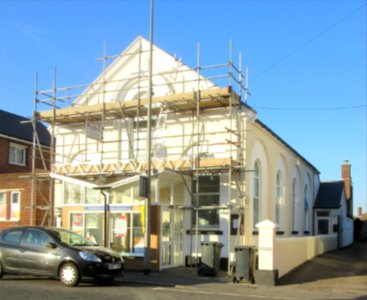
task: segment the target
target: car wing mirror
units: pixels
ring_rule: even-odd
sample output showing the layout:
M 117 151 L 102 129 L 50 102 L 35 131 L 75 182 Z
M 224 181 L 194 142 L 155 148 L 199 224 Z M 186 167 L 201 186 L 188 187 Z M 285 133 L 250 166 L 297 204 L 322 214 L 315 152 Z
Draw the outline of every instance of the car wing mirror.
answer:
M 50 249 L 54 249 L 57 248 L 57 244 L 53 242 L 50 242 L 46 244 L 46 247 Z

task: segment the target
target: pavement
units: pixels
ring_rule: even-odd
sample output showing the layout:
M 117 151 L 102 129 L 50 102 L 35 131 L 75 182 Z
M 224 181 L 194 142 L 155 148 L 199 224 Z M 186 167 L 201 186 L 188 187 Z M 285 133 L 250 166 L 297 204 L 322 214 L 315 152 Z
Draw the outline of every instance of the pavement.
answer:
M 221 271 L 215 277 L 211 276 L 199 276 L 194 268 L 186 267 L 180 267 L 167 269 L 157 273 L 153 272 L 148 275 L 144 275 L 143 272 L 133 271 L 126 271 L 125 276 L 118 281 L 128 284 L 148 285 L 158 287 L 208 289 L 218 293 L 231 291 L 241 293 L 248 295 L 250 290 L 254 298 L 275 299 L 367 299 L 367 243 L 358 242 L 349 247 L 329 252 L 314 258 L 298 267 L 282 278 L 278 286 L 265 286 L 243 282 L 241 283 L 233 283 L 232 277 L 225 272 Z

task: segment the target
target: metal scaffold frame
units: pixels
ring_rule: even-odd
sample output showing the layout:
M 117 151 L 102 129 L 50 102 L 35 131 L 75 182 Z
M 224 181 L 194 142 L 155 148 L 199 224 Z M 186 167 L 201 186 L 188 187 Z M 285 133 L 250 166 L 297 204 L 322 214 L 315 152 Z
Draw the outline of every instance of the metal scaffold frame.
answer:
M 143 125 L 147 122 L 148 108 L 148 98 L 141 97 L 141 91 L 149 87 L 143 84 L 148 80 L 153 80 L 157 74 L 152 74 L 153 79 L 149 79 L 147 74 L 141 70 L 142 55 L 145 51 L 140 44 L 138 51 L 128 52 L 121 55 L 139 55 L 138 72 L 120 80 L 133 79 L 137 81 L 136 98 L 127 100 L 123 99 L 115 99 L 115 101 L 105 101 L 110 93 L 122 93 L 121 89 L 114 88 L 119 80 L 108 80 L 106 74 L 108 60 L 119 56 L 108 56 L 104 44 L 103 59 L 103 74 L 93 84 L 56 88 L 56 68 L 54 69 L 53 88 L 49 90 L 38 90 L 38 76 L 36 84 L 34 122 L 45 122 L 50 124 L 52 137 L 51 152 L 51 169 L 53 173 L 74 177 L 104 176 L 111 174 L 122 176 L 130 176 L 143 173 L 147 168 L 146 160 L 140 158 L 140 146 L 146 132 Z M 151 98 L 151 108 L 152 122 L 156 129 L 164 127 L 170 115 L 183 114 L 189 121 L 193 132 L 175 135 L 170 133 L 164 136 L 165 140 L 180 138 L 188 143 L 186 150 L 166 147 L 166 151 L 176 154 L 170 159 L 159 157 L 160 147 L 156 146 L 158 137 L 152 135 L 152 169 L 171 169 L 196 179 L 195 191 L 190 193 L 192 197 L 192 205 L 190 209 L 195 212 L 197 220 L 199 209 L 199 183 L 198 179 L 201 174 L 220 173 L 228 173 L 228 204 L 214 209 L 228 209 L 229 224 L 233 207 L 241 214 L 239 224 L 242 223 L 245 206 L 244 181 L 244 172 L 246 172 L 245 153 L 245 129 L 239 113 L 241 105 L 246 104 L 248 100 L 248 70 L 244 76 L 242 69 L 242 53 L 239 54 L 239 68 L 233 64 L 231 41 L 230 48 L 229 62 L 216 65 L 202 66 L 200 60 L 200 45 L 197 49 L 197 65 L 195 69 L 198 78 L 178 81 L 174 84 L 198 84 L 195 90 Z M 120 132 L 117 139 L 97 138 L 93 145 L 99 158 L 97 162 L 85 160 L 77 163 L 71 159 L 72 150 L 81 144 L 88 145 L 88 138 L 84 131 L 85 140 L 81 141 L 76 138 L 70 143 L 56 146 L 54 138 L 59 127 L 66 126 L 77 135 L 81 134 L 72 126 L 76 124 L 85 124 L 89 122 L 100 122 L 102 130 L 106 126 L 117 126 Z M 229 138 L 215 144 L 224 144 L 230 149 L 225 153 L 227 157 L 217 158 L 202 156 L 203 135 L 225 135 Z M 223 118 L 229 118 L 229 127 L 213 132 L 202 132 L 205 119 L 201 114 L 210 109 L 224 109 Z M 206 90 L 201 87 L 201 81 L 221 82 L 229 80 L 226 88 L 214 87 Z M 122 160 L 121 142 L 128 142 L 128 159 Z M 111 159 L 109 150 L 116 143 L 119 154 Z M 196 232 L 195 253 L 198 254 L 198 222 L 196 222 Z M 92 97 L 100 97 L 100 103 L 89 104 L 88 99 Z M 229 234 L 228 243 L 228 271 L 230 268 L 230 249 L 231 239 Z M 163 73 L 167 76 L 178 76 L 179 69 Z M 45 105 L 52 110 L 38 111 L 38 105 Z M 84 105 L 76 105 L 73 101 L 84 98 Z M 50 178 L 50 187 L 53 195 L 53 179 Z M 120 133 L 125 128 L 126 138 Z M 214 70 L 212 77 L 205 75 Z M 153 88 L 159 88 L 160 84 L 154 84 Z M 233 185 L 236 189 L 236 195 L 233 195 Z M 182 73 L 194 71 L 183 69 Z M 237 86 L 237 94 L 232 86 Z M 91 154 L 83 153 L 85 158 Z M 187 148 L 192 152 L 189 156 Z M 208 143 L 207 148 L 213 145 Z M 236 201 L 231 200 L 235 197 Z

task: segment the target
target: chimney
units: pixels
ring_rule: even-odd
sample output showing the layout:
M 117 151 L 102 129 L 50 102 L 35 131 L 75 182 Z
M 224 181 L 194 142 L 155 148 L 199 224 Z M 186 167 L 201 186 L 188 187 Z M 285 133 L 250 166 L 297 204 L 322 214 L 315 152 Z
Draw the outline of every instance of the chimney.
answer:
M 362 215 L 362 207 L 358 207 L 358 217 L 361 217 Z
M 351 173 L 351 165 L 350 165 L 348 160 L 345 160 L 341 167 L 342 179 L 344 181 L 345 191 L 345 196 L 349 213 L 351 213 L 353 209 L 352 200 L 352 192 Z
M 347 201 L 351 196 L 351 165 L 350 165 L 348 160 L 345 160 L 342 166 L 342 178 L 344 182 L 345 186 L 345 194 Z

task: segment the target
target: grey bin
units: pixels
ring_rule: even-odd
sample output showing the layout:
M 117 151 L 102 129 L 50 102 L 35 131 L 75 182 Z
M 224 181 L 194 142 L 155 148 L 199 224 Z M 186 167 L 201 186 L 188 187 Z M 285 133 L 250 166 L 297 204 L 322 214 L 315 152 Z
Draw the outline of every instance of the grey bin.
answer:
M 223 243 L 217 242 L 201 242 L 201 254 L 202 252 L 201 261 L 197 271 L 199 276 L 216 276 L 220 269 L 221 250 L 223 246 Z
M 251 283 L 255 282 L 254 281 L 255 258 L 255 247 L 249 246 L 236 246 L 235 249 L 235 266 L 233 276 L 233 282 L 239 282 L 243 281 Z

